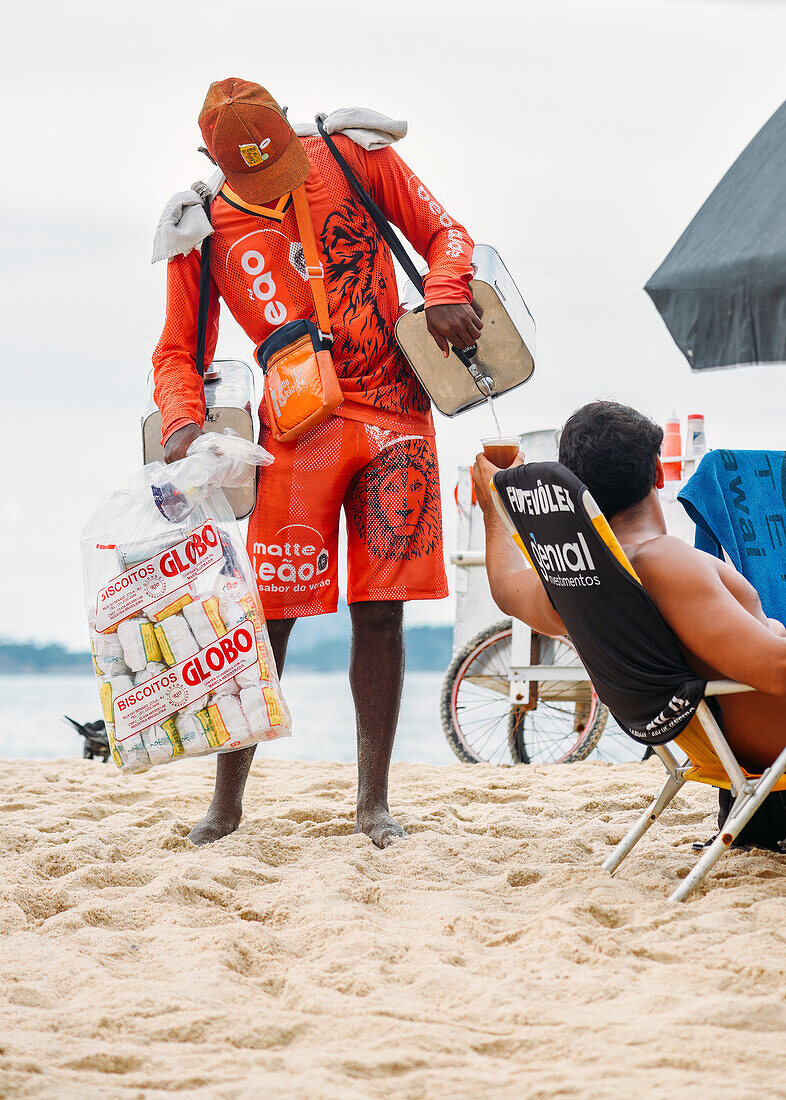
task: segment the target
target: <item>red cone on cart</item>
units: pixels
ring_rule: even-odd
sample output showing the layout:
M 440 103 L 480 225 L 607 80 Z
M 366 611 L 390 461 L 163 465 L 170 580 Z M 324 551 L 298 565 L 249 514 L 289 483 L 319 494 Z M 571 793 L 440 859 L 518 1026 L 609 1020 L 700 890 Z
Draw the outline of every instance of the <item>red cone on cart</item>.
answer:
M 665 481 L 681 481 L 681 439 L 680 420 L 675 412 L 666 422 L 663 442 L 661 449 L 661 458 L 663 465 Z M 671 462 L 667 460 L 674 455 L 677 460 Z

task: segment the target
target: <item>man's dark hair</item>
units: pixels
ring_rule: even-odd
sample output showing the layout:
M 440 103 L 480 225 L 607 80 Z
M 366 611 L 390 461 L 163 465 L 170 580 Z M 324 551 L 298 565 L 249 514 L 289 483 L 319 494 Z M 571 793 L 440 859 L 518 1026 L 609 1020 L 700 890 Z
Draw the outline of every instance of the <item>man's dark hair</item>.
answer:
M 663 430 L 644 415 L 627 406 L 612 401 L 596 401 L 579 408 L 568 420 L 561 435 L 558 460 L 574 473 L 587 487 L 602 511 L 609 518 L 642 501 L 654 487 L 656 479 L 656 463 L 663 438 Z

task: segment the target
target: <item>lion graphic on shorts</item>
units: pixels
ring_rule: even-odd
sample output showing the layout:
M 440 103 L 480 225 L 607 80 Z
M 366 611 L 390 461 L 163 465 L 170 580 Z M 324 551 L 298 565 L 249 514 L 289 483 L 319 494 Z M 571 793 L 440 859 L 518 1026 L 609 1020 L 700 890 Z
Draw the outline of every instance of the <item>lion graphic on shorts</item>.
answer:
M 342 298 L 335 317 L 340 327 L 335 348 L 339 376 L 342 362 L 351 363 L 354 374 L 360 364 L 368 364 L 377 376 L 380 363 L 386 359 L 397 367 L 395 378 L 388 372 L 382 384 L 376 378 L 367 390 L 373 403 L 394 411 L 428 411 L 429 401 L 419 382 L 403 362 L 397 348 L 392 320 L 384 316 L 377 305 L 377 291 L 386 289 L 386 277 L 377 274 L 381 242 L 376 228 L 365 210 L 345 202 L 327 217 L 322 234 L 332 300 L 337 292 Z
M 434 454 L 425 439 L 407 439 L 388 447 L 360 474 L 357 487 L 352 494 L 351 518 L 371 555 L 379 559 L 391 558 L 409 559 L 430 554 L 438 547 L 441 537 L 441 514 Z

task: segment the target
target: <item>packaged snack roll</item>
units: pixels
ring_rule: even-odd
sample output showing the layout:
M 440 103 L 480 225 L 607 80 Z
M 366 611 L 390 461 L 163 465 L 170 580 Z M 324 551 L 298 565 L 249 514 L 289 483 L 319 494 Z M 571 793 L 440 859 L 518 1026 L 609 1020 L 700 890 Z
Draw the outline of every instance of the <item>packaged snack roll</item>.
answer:
M 264 619 L 260 614 L 259 605 L 258 601 L 251 593 L 246 592 L 238 601 L 246 613 L 246 617 L 251 620 L 256 631 L 261 631 L 263 627 Z
M 182 743 L 176 724 L 177 715 L 172 715 L 160 724 L 162 730 L 169 740 L 172 745 L 173 751 L 173 757 L 184 755 L 184 749 Z
M 142 740 L 152 765 L 164 764 L 174 756 L 174 747 L 161 725 L 154 725 L 140 732 Z
M 248 687 L 259 684 L 261 678 L 259 662 L 257 661 L 252 665 L 236 675 L 236 683 L 239 689 Z
M 114 717 L 113 702 L 117 696 L 131 689 L 134 685 L 132 677 L 126 674 L 122 674 L 109 678 L 101 679 L 99 686 L 99 694 L 104 721 L 107 728 L 111 725 L 114 729 Z
M 134 617 L 123 621 L 117 627 L 117 637 L 122 647 L 125 662 L 129 669 L 134 672 L 141 671 L 149 661 L 161 661 L 161 653 L 153 626 L 142 617 Z
M 131 772 L 145 770 L 150 766 L 151 761 L 147 753 L 141 734 L 137 733 L 129 736 L 117 743 L 117 748 L 126 768 Z
M 240 693 L 240 702 L 242 709 L 252 733 L 257 733 L 266 729 L 270 726 L 264 697 L 260 685 L 243 687 Z
M 203 755 L 209 752 L 211 747 L 206 735 L 206 728 L 210 728 L 210 720 L 205 709 L 194 713 L 179 713 L 175 718 L 176 729 L 181 741 L 184 756 L 196 756 Z
M 253 734 L 272 729 L 283 724 L 284 718 L 277 691 L 273 687 L 267 686 L 252 686 L 240 690 L 240 702 Z
M 244 741 L 249 738 L 250 732 L 246 719 L 237 697 L 230 695 L 212 696 L 208 711 L 215 735 L 215 747 L 219 747 L 229 741 Z
M 154 627 L 155 634 L 159 644 L 162 657 L 165 663 L 171 666 L 196 654 L 199 650 L 199 646 L 182 614 L 175 614 L 165 619 Z
M 218 598 L 212 595 L 198 598 L 183 608 L 183 614 L 200 647 L 205 647 L 226 633 L 227 629 L 220 615 Z
M 136 734 L 117 743 L 115 736 L 114 709 L 114 700 L 134 686 L 134 680 L 130 675 L 122 674 L 100 682 L 99 693 L 105 725 L 113 758 L 118 765 L 129 770 L 142 770 L 150 765 L 140 734 Z
M 191 603 L 194 598 L 190 590 L 180 594 L 174 599 L 168 597 L 146 608 L 145 612 L 148 617 L 155 622 L 159 622 L 181 611 Z
M 142 739 L 152 764 L 165 763 L 175 757 L 184 755 L 184 749 L 181 738 L 176 725 L 176 714 L 161 722 L 141 732 Z
M 247 619 L 247 613 L 245 608 L 236 600 L 228 596 L 220 596 L 218 599 L 218 608 L 220 616 L 227 630 L 231 630 Z
M 228 573 L 221 572 L 216 578 L 213 587 L 213 593 L 218 599 L 229 598 L 238 602 L 242 596 L 247 590 L 245 583 L 240 574 L 232 572 Z
M 122 646 L 115 633 L 105 635 L 91 629 L 91 649 L 93 654 L 94 666 L 99 673 L 109 676 L 128 673 L 129 669 L 125 662 Z
M 105 723 L 108 740 L 110 748 L 110 752 L 114 761 L 118 768 L 123 768 L 125 763 L 118 749 L 114 731 L 114 725 Z
M 166 666 L 163 662 L 157 661 L 151 661 L 141 670 L 134 675 L 134 686 L 144 683 L 165 671 Z
M 163 551 L 167 550 L 170 546 L 186 537 L 188 532 L 185 527 L 180 528 L 172 527 L 169 531 L 156 533 L 147 537 L 137 538 L 116 545 L 115 551 L 118 562 L 122 570 L 128 571 L 135 565 Z
M 250 667 L 237 674 L 237 683 L 241 688 L 259 684 L 260 680 L 268 683 L 271 679 L 271 665 L 272 655 L 269 653 L 264 633 L 256 633 L 256 641 L 257 661 Z

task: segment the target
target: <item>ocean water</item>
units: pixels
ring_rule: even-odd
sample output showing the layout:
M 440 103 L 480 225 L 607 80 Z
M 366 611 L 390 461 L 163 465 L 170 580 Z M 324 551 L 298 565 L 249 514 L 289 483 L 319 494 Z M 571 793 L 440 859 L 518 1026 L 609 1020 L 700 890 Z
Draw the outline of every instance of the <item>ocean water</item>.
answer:
M 50 759 L 82 755 L 82 738 L 61 720 L 64 713 L 80 721 L 96 720 L 101 716 L 96 683 L 92 676 L 0 676 L 0 758 Z M 288 672 L 284 676 L 284 692 L 293 715 L 293 736 L 260 746 L 257 754 L 284 759 L 355 761 L 354 707 L 345 673 Z M 439 715 L 439 700 L 442 677 L 439 673 L 415 672 L 407 673 L 399 726 L 394 752 L 394 760 L 432 764 L 447 764 L 457 762 L 442 733 Z
M 101 716 L 96 683 L 92 676 L 78 675 L 54 676 L 25 676 L 1 675 L 0 680 L 0 758 L 52 759 L 82 755 L 82 738 L 61 718 L 65 713 L 79 721 L 95 720 Z M 346 674 L 294 670 L 286 672 L 282 686 L 293 717 L 293 737 L 258 746 L 257 755 L 283 759 L 355 761 L 355 714 Z M 441 765 L 457 763 L 442 731 L 439 710 L 443 674 L 431 672 L 410 672 L 406 674 L 399 725 L 393 755 L 395 761 Z M 609 720 L 607 730 L 591 759 L 621 764 L 641 757 L 641 750 Z

